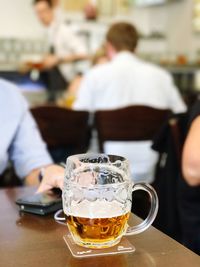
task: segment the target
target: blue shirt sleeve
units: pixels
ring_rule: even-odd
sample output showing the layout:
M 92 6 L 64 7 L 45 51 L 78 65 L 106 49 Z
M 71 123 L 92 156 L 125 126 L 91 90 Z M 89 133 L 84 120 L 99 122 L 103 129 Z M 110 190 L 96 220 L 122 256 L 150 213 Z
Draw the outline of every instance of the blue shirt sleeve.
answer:
M 42 139 L 36 123 L 31 114 L 28 106 L 24 98 L 20 95 L 19 97 L 20 103 L 21 114 L 17 129 L 16 130 L 13 139 L 9 148 L 9 159 L 13 162 L 17 175 L 22 178 L 26 176 L 33 170 L 41 167 L 47 165 L 52 164 L 52 160 L 47 150 L 46 145 Z

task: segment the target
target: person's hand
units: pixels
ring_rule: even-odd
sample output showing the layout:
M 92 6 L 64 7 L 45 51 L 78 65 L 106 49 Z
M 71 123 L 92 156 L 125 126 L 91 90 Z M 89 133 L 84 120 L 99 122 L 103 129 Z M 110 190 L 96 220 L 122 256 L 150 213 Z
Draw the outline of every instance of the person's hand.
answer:
M 43 62 L 42 63 L 43 69 L 50 69 L 56 66 L 59 62 L 59 60 L 57 56 L 56 55 L 48 54 L 50 55 L 46 55 L 43 59 Z
M 23 62 L 19 64 L 18 69 L 19 73 L 24 74 L 28 73 L 31 69 L 30 63 L 29 65 L 27 62 Z
M 64 179 L 64 168 L 60 166 L 56 165 L 51 165 L 44 168 L 44 174 L 41 182 L 38 188 L 37 193 L 41 193 L 42 192 L 47 191 L 53 188 L 60 188 L 62 191 Z

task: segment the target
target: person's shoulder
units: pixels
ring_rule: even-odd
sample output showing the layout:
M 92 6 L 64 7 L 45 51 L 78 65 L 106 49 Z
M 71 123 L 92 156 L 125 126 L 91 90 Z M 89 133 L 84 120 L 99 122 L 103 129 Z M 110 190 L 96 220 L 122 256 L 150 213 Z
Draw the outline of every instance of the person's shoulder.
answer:
M 4 95 L 6 97 L 18 97 L 16 98 L 20 97 L 20 95 L 19 88 L 14 84 L 6 80 L 0 78 L 0 91 L 1 95 Z
M 10 82 L 0 78 L 0 98 L 2 102 L 2 103 L 6 103 L 8 105 L 12 106 L 16 106 L 21 105 L 21 104 L 26 102 L 23 97 L 21 93 L 20 92 L 19 88 L 17 86 Z
M 105 78 L 108 74 L 109 76 L 109 74 L 112 69 L 111 62 L 108 62 L 94 66 L 90 69 L 86 75 L 87 77 L 100 78 Z
M 170 73 L 167 70 L 160 66 L 156 64 L 142 60 L 139 61 L 142 62 L 143 65 L 147 68 L 149 72 L 153 74 L 158 75 L 158 77 L 162 77 L 164 79 L 170 80 L 171 82 L 172 77 Z

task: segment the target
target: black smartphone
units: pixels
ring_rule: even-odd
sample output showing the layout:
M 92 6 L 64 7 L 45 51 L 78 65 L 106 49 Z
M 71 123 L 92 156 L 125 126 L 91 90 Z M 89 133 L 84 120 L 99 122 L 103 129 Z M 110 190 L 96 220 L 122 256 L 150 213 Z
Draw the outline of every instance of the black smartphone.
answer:
M 40 215 L 45 215 L 56 211 L 62 208 L 62 201 L 61 196 L 60 194 L 38 193 L 39 194 L 28 195 L 23 197 L 16 200 L 16 204 L 19 206 L 20 210 L 20 211 L 32 213 Z

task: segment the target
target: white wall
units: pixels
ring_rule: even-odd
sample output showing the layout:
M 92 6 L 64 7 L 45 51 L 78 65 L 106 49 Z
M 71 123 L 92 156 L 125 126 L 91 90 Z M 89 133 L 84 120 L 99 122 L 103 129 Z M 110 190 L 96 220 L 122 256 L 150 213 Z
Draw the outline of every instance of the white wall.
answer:
M 39 37 L 43 35 L 43 29 L 42 27 L 37 20 L 35 16 L 34 11 L 32 5 L 32 0 L 0 0 L 0 38 L 3 37 L 19 37 L 24 38 L 29 37 L 34 38 Z
M 200 48 L 200 35 L 195 34 L 192 28 L 192 8 L 193 0 L 181 0 L 165 5 L 146 8 L 133 8 L 133 11 L 131 15 L 131 20 L 133 20 L 139 29 L 143 32 L 147 34 L 154 30 L 159 30 L 164 32 L 167 36 L 167 49 L 169 53 L 187 53 L 191 54 Z M 0 37 L 4 36 L 11 37 L 29 37 L 34 38 L 43 36 L 43 29 L 36 17 L 32 5 L 32 0 L 0 0 Z
M 195 33 L 192 27 L 193 0 L 180 0 L 170 4 L 158 6 L 146 8 L 134 8 L 132 13 L 133 19 L 137 26 L 145 33 L 150 33 L 152 29 L 155 30 L 161 30 L 166 34 L 168 43 L 168 52 L 179 53 L 193 54 L 196 50 L 200 49 L 200 34 Z

